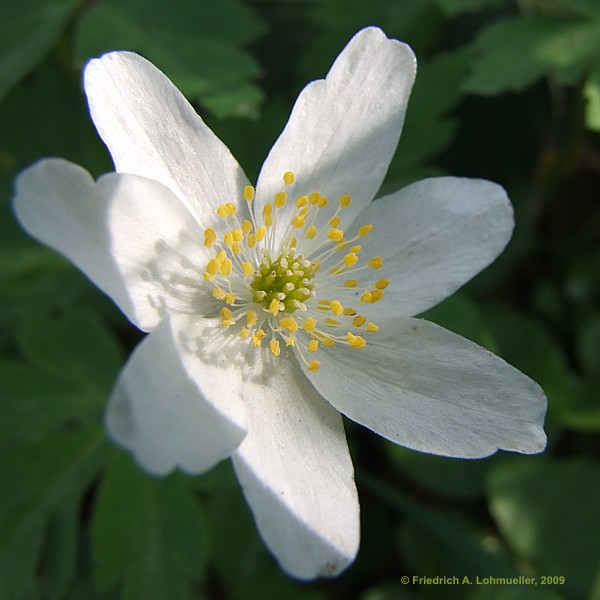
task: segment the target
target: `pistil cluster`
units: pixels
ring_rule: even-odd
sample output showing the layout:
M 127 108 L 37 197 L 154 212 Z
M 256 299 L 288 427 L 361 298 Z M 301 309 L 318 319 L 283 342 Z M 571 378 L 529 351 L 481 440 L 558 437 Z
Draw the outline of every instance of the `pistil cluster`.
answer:
M 372 224 L 363 225 L 351 239 L 347 239 L 341 226 L 343 209 L 351 205 L 350 195 L 340 195 L 334 215 L 325 220 L 321 211 L 329 205 L 329 199 L 317 192 L 294 198 L 294 209 L 284 223 L 281 210 L 289 201 L 286 189 L 294 183 L 294 173 L 286 172 L 283 177 L 284 189 L 276 194 L 271 202 L 265 204 L 258 219 L 254 209 L 254 187 L 246 186 L 242 193 L 248 207 L 248 219 L 240 218 L 235 203 L 224 203 L 217 208 L 217 227 L 204 229 L 204 244 L 216 252 L 207 264 L 203 279 L 213 285 L 212 295 L 224 304 L 219 312 L 223 327 L 237 331 L 238 336 L 259 348 L 266 337 L 270 352 L 277 357 L 281 352 L 281 344 L 295 347 L 300 358 L 311 372 L 320 369 L 320 360 L 307 357 L 318 351 L 320 345 L 331 347 L 341 344 L 359 349 L 367 345 L 364 335 L 376 333 L 379 327 L 360 313 L 360 306 L 380 301 L 389 282 L 384 278 L 377 279 L 372 285 L 362 288 L 358 305 L 356 291 L 361 288 L 358 272 L 378 270 L 384 265 L 382 257 L 373 257 L 363 263 L 360 256 L 363 247 L 358 242 L 373 231 Z M 284 232 L 276 238 L 275 231 Z

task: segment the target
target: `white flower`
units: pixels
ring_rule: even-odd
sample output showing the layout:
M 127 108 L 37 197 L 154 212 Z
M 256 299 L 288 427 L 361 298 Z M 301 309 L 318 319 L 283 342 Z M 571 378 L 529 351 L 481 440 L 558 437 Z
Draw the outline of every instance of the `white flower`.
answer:
M 19 176 L 14 208 L 20 221 L 33 236 L 67 256 L 122 308 L 133 324 L 150 333 L 135 350 L 119 378 L 107 412 L 109 433 L 151 473 L 164 474 L 176 468 L 199 474 L 229 456 L 265 542 L 287 572 L 302 579 L 339 574 L 354 558 L 359 544 L 359 507 L 341 413 L 392 441 L 417 450 L 454 457 L 485 457 L 500 448 L 528 454 L 543 450 L 545 398 L 538 385 L 491 353 L 429 322 L 412 318 L 445 298 L 489 264 L 505 247 L 513 226 L 512 208 L 502 187 L 486 181 L 443 177 L 422 181 L 372 203 L 398 141 L 416 68 L 411 48 L 370 27 L 358 33 L 337 58 L 326 79 L 313 82 L 301 92 L 286 127 L 266 159 L 254 190 L 228 149 L 216 138 L 170 81 L 155 66 L 133 53 L 113 52 L 90 62 L 85 71 L 85 87 L 94 123 L 112 155 L 117 170 L 95 181 L 80 167 L 60 159 L 42 160 Z

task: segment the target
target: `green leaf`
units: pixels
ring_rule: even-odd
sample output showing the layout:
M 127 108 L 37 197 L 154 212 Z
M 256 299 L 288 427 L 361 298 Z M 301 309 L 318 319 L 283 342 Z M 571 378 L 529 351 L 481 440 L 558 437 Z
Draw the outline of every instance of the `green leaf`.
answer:
M 0 588 L 7 598 L 19 598 L 31 579 L 37 564 L 42 538 L 47 521 L 52 512 L 65 510 L 73 498 L 77 498 L 87 486 L 99 467 L 106 447 L 104 434 L 96 428 L 87 428 L 58 434 L 4 453 L 0 467 Z M 70 506 L 74 510 L 79 507 L 72 502 Z
M 600 69 L 595 69 L 590 75 L 584 87 L 583 94 L 587 102 L 585 110 L 585 122 L 587 127 L 594 131 L 600 132 Z
M 529 585 L 493 586 L 482 586 L 467 597 L 467 600 L 566 600 L 566 598 L 558 593 L 547 589 L 537 589 Z
M 436 0 L 436 2 L 442 9 L 446 15 L 453 17 L 459 14 L 467 12 L 474 12 L 474 11 L 507 3 L 507 0 Z
M 531 85 L 545 75 L 554 74 L 561 83 L 572 84 L 584 75 L 597 62 L 600 49 L 600 20 L 533 17 L 518 17 L 493 24 L 482 32 L 472 46 L 476 56 L 470 76 L 465 80 L 464 89 L 469 92 L 485 95 L 491 95 L 506 91 L 519 91 Z
M 259 37 L 264 30 L 264 26 L 247 6 L 237 0 L 222 0 L 218 2 L 198 2 L 194 0 L 174 0 L 168 3 L 157 0 L 107 0 L 92 7 L 81 19 L 76 34 L 76 56 L 81 65 L 89 58 L 111 50 L 129 50 L 138 52 L 160 67 L 186 96 L 198 99 L 218 117 L 233 116 L 256 117 L 263 94 L 254 82 L 260 74 L 259 64 L 242 48 Z
M 157 479 L 142 473 L 124 452 L 115 452 L 100 488 L 92 529 L 94 559 L 97 565 L 96 582 L 101 591 L 122 582 L 124 586 L 124 600 L 183 600 L 187 598 L 187 578 L 202 579 L 207 555 L 207 536 L 205 520 L 198 501 L 190 492 L 181 475 L 173 475 L 165 479 Z
M 580 334 L 577 339 L 578 346 L 577 347 L 578 354 L 582 365 L 587 372 L 593 375 L 600 375 L 600 314 L 595 314 L 590 317 L 584 325 Z
M 81 391 L 102 398 L 106 397 L 123 362 L 123 357 L 119 345 L 105 325 L 93 313 L 80 309 L 72 309 L 60 317 L 41 315 L 26 322 L 19 331 L 18 338 L 20 347 L 24 355 L 43 372 L 63 382 L 77 386 Z
M 553 462 L 536 459 L 516 461 L 501 466 L 492 473 L 489 480 L 490 509 L 501 531 L 520 560 L 530 562 L 538 575 L 565 576 L 565 584 L 549 588 L 568 597 L 584 598 L 588 595 L 598 568 L 598 541 L 600 537 L 600 521 L 597 516 L 600 503 L 600 465 L 591 461 L 577 460 Z
M 11 87 L 40 62 L 53 46 L 75 7 L 79 4 L 79 0 L 54 0 L 50 3 L 46 0 L 22 0 L 17 2 L 5 1 L 0 6 L 0 101 L 4 97 Z

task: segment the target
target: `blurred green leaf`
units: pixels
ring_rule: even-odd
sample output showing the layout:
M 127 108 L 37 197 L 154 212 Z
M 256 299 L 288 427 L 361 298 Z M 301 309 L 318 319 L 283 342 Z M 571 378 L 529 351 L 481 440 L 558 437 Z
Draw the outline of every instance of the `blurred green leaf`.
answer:
M 508 0 L 436 0 L 436 2 L 448 16 L 452 17 L 465 12 L 472 12 L 484 8 L 495 6 L 506 3 Z
M 589 373 L 595 375 L 600 375 L 600 313 L 591 316 L 585 323 L 579 336 L 577 339 L 578 345 L 577 349 L 579 358 L 584 369 Z
M 54 0 L 50 3 L 46 0 L 22 0 L 20 1 L 5 1 L 0 4 L 0 101 L 4 97 L 11 87 L 40 62 L 53 46 L 71 14 L 81 0 Z
M 456 130 L 457 121 L 449 116 L 450 111 L 456 107 L 462 97 L 461 84 L 466 72 L 468 55 L 463 50 L 450 53 L 439 54 L 433 60 L 419 62 L 418 73 L 409 103 L 404 127 L 398 148 L 390 167 L 382 193 L 392 192 L 408 182 L 416 179 L 413 172 L 444 149 L 450 142 Z
M 510 586 L 479 586 L 477 590 L 467 596 L 467 600 L 568 600 L 563 596 L 558 593 L 548 589 L 537 589 L 531 586 L 514 585 Z
M 77 59 L 82 66 L 89 58 L 113 50 L 129 50 L 138 52 L 161 68 L 186 96 L 199 99 L 206 107 L 219 117 L 232 116 L 257 117 L 262 93 L 254 82 L 260 74 L 259 65 L 243 48 L 259 37 L 264 30 L 264 25 L 247 6 L 238 0 L 222 0 L 218 2 L 198 2 L 194 0 L 174 0 L 168 3 L 157 0 L 107 0 L 92 7 L 81 17 L 76 34 L 75 47 Z
M 538 0 L 539 4 L 537 5 L 545 12 L 551 12 L 562 11 L 568 14 L 573 14 L 595 16 L 600 16 L 600 4 L 595 0 Z
M 562 84 L 572 84 L 582 77 L 597 63 L 600 50 L 600 19 L 547 18 L 533 16 L 523 18 L 517 17 L 493 24 L 481 32 L 472 46 L 476 57 L 472 65 L 472 71 L 464 85 L 465 91 L 486 95 L 509 91 L 520 91 L 546 75 L 553 74 Z
M 84 392 L 101 397 L 106 397 L 123 362 L 122 352 L 118 343 L 106 327 L 93 313 L 80 309 L 72 309 L 60 317 L 41 315 L 31 319 L 23 324 L 18 336 L 21 350 L 28 359 L 42 371 L 66 383 L 75 385 Z
M 492 472 L 489 481 L 490 509 L 502 532 L 515 552 L 521 560 L 530 562 L 538 575 L 565 576 L 565 585 L 549 588 L 571 598 L 586 598 L 591 588 L 598 568 L 598 541 L 600 537 L 600 521 L 597 516 L 600 503 L 600 464 L 585 460 L 545 461 L 539 459 L 534 461 L 521 461 L 503 465 Z
M 68 506 L 77 511 L 78 507 L 72 502 L 87 486 L 99 467 L 105 450 L 105 435 L 96 427 L 60 433 L 51 437 L 4 452 L 0 466 L 0 588 L 7 598 L 18 599 L 29 583 L 37 564 L 41 542 L 48 518 L 55 511 L 63 515 Z
M 92 529 L 94 559 L 97 565 L 96 580 L 99 589 L 104 590 L 119 583 L 124 584 L 123 599 L 128 600 L 185 600 L 188 596 L 186 590 L 189 577 L 198 580 L 203 578 L 207 556 L 207 533 L 204 515 L 197 500 L 189 491 L 183 477 L 177 474 L 162 480 L 144 474 L 124 452 L 114 452 L 99 491 Z
M 583 94 L 587 101 L 585 112 L 585 122 L 587 127 L 594 131 L 600 132 L 600 69 L 594 69 L 591 73 L 584 87 Z
M 393 581 L 379 584 L 369 589 L 360 596 L 360 600 L 410 600 L 415 597 L 411 595 L 407 588 L 408 586 L 399 582 Z

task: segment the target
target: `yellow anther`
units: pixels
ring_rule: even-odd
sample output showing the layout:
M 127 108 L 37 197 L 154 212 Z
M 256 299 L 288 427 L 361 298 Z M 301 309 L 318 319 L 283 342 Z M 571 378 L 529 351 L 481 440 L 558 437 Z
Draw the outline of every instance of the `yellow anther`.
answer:
M 221 261 L 217 258 L 213 258 L 208 262 L 207 266 L 206 271 L 209 275 L 213 276 L 217 274 L 219 270 L 221 265 Z
M 286 185 L 290 185 L 294 183 L 295 177 L 293 172 L 289 171 L 286 171 L 283 176 L 283 180 Z
M 206 247 L 210 247 L 214 244 L 217 239 L 217 236 L 215 232 L 212 228 L 206 228 L 205 232 L 204 233 L 204 244 Z
M 262 212 L 263 217 L 267 215 L 273 214 L 272 213 L 273 208 L 270 202 L 263 207 Z
M 314 239 L 314 238 L 317 234 L 317 230 L 316 226 L 312 225 L 306 230 L 305 237 L 308 239 Z
M 294 228 L 298 229 L 304 227 L 306 222 L 305 219 L 304 215 L 296 215 L 296 216 L 292 218 L 292 224 Z
M 226 296 L 226 293 L 222 290 L 217 287 L 214 287 L 212 291 L 212 296 L 220 300 L 224 300 Z
M 303 329 L 308 332 L 312 332 L 315 329 L 316 325 L 316 321 L 315 319 L 311 317 L 307 317 L 302 326 Z
M 324 336 L 321 338 L 321 342 L 324 346 L 333 347 L 335 346 L 335 342 L 328 336 Z
M 371 297 L 371 298 L 370 302 L 373 303 L 377 302 L 383 298 L 384 294 L 382 290 L 375 288 L 377 289 L 373 289 L 370 291 Z
M 328 238 L 334 241 L 340 241 L 343 237 L 343 231 L 339 229 L 335 228 L 331 228 L 328 232 Z
M 272 354 L 276 357 L 280 355 L 280 345 L 278 340 L 271 340 L 269 343 L 269 347 Z
M 244 237 L 243 232 L 241 228 L 239 228 L 231 231 L 234 241 L 240 242 L 243 241 Z
M 275 194 L 274 201 L 275 207 L 278 209 L 282 208 L 285 204 L 287 200 L 287 194 L 284 192 L 277 192 L 279 193 Z
M 248 327 L 250 327 L 254 326 L 257 322 L 257 312 L 253 310 L 248 310 L 246 314 L 246 323 Z
M 257 240 L 256 239 L 256 235 L 252 233 L 251 232 L 248 236 L 247 241 L 247 245 L 249 248 L 253 248 L 255 245 Z
M 234 293 L 230 292 L 225 294 L 224 300 L 228 305 L 232 305 L 232 307 L 235 303 L 235 297 Z
M 228 308 L 226 307 L 222 307 L 219 314 L 222 319 L 227 320 L 231 320 L 233 316 L 233 315 L 232 311 Z
M 292 236 L 289 242 L 289 245 L 290 249 L 295 249 L 297 246 L 297 238 L 294 236 Z
M 285 338 L 286 346 L 286 347 L 291 346 L 295 346 L 295 338 L 292 334 L 292 336 Z
M 267 215 L 266 215 L 263 220 L 265 225 L 267 228 L 272 226 L 273 224 L 273 218 L 271 214 Z
M 246 234 L 250 233 L 252 230 L 252 226 L 253 228 L 251 221 L 245 219 L 242 223 L 241 228 L 242 232 Z
M 339 204 L 341 208 L 344 208 L 350 205 L 351 201 L 351 196 L 349 195 L 341 195 L 339 199 Z
M 355 265 L 358 262 L 359 258 L 357 254 L 353 252 L 350 252 L 344 256 L 344 262 L 346 266 L 347 267 L 351 267 Z
M 373 228 L 373 224 L 368 224 L 359 228 L 358 233 L 359 236 L 363 237 L 367 235 L 371 232 Z
M 250 263 L 248 262 L 242 262 L 241 264 L 243 272 L 245 276 L 249 276 L 254 274 L 254 269 Z
M 220 266 L 220 274 L 225 276 L 230 274 L 232 269 L 232 262 L 229 258 L 225 258 L 222 262 Z
M 253 186 L 248 185 L 243 188 L 243 197 L 247 202 L 251 202 L 254 198 L 255 194 L 255 190 Z
M 342 304 L 339 301 L 335 300 L 331 302 L 330 308 L 334 315 L 336 316 L 340 316 L 344 311 Z
M 346 280 L 343 285 L 347 288 L 355 288 L 358 284 L 358 280 L 354 279 L 348 279 L 350 280 Z
M 314 340 L 310 340 L 307 345 L 307 348 L 309 352 L 316 352 L 318 348 L 319 344 L 319 342 L 317 340 L 313 339 Z
M 343 313 L 346 316 L 352 316 L 356 315 L 357 312 L 356 309 L 354 309 L 350 307 L 346 308 L 344 308 Z
M 368 332 L 378 332 L 379 328 L 377 325 L 371 322 L 370 321 L 367 325 L 366 330 Z
M 259 227 L 256 231 L 255 235 L 256 241 L 260 241 L 265 237 L 266 233 L 266 229 L 264 225 Z
M 357 327 L 362 327 L 366 321 L 366 317 L 362 315 L 357 315 L 352 321 L 354 326 Z
M 328 198 L 324 196 L 320 196 L 318 200 L 317 204 L 319 208 L 322 208 L 328 205 L 330 203 L 329 202 Z
M 355 245 L 350 247 L 350 251 L 353 252 L 357 253 L 361 251 L 362 250 L 362 246 L 360 245 Z
M 339 325 L 339 321 L 335 319 L 330 318 L 326 318 L 325 321 L 326 325 L 330 326 L 331 327 L 336 327 Z
M 340 217 L 338 216 L 337 216 L 330 219 L 329 224 L 331 227 L 336 228 L 338 227 L 341 221 Z
M 309 362 L 308 361 L 307 367 L 311 372 L 315 372 L 319 370 L 321 362 L 317 360 L 313 360 Z
M 372 257 L 368 262 L 368 266 L 373 269 L 380 269 L 383 265 L 384 261 L 382 257 Z
M 240 336 L 244 339 L 245 339 L 250 335 L 250 331 L 248 328 L 244 327 L 241 329 Z
M 297 321 L 292 317 L 283 317 L 280 322 L 281 327 L 286 330 L 293 334 L 297 331 L 299 327 Z
M 365 290 L 362 295 L 360 301 L 361 299 L 361 302 L 369 303 L 372 302 L 372 296 L 370 291 L 366 290 Z
M 310 209 L 310 207 L 306 206 L 308 207 L 304 207 L 299 211 L 299 215 L 306 217 Z
M 375 287 L 380 290 L 384 290 L 388 287 L 389 283 L 388 279 L 383 278 L 378 280 L 375 283 Z
M 328 310 L 330 307 L 331 303 L 329 300 L 325 299 L 320 299 L 322 300 L 318 300 L 317 305 L 319 309 L 324 310 Z
M 228 212 L 228 216 L 232 216 L 234 215 L 236 211 L 236 205 L 230 202 L 231 203 L 226 203 L 226 207 Z
M 231 247 L 233 245 L 234 241 L 233 233 L 230 231 L 231 232 L 227 232 L 224 236 L 224 242 L 226 245 Z
M 297 198 L 295 203 L 297 208 L 301 208 L 306 206 L 309 202 L 309 200 L 308 196 L 304 195 L 302 195 Z
M 234 241 L 231 249 L 232 249 L 233 254 L 238 255 L 241 253 L 241 247 L 240 242 L 236 241 Z
M 220 250 L 215 258 L 221 263 L 226 259 L 227 255 L 226 251 L 224 250 Z
M 226 218 L 231 215 L 229 215 L 229 209 L 227 205 L 225 204 L 221 204 L 217 209 L 216 211 L 218 216 L 222 218 Z
M 317 192 L 313 192 L 309 195 L 308 199 L 310 203 L 310 204 L 314 205 L 318 203 L 320 198 L 320 194 Z
M 255 347 L 256 347 L 260 346 L 263 338 L 267 335 L 264 330 L 260 329 L 259 328 L 251 337 L 252 341 Z
M 360 336 L 356 336 L 349 331 L 346 336 L 346 339 L 352 348 L 363 348 L 366 344 L 366 340 Z
M 271 313 L 275 316 L 282 310 L 285 309 L 285 305 L 284 305 L 276 298 L 274 298 L 271 302 L 267 311 Z

